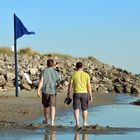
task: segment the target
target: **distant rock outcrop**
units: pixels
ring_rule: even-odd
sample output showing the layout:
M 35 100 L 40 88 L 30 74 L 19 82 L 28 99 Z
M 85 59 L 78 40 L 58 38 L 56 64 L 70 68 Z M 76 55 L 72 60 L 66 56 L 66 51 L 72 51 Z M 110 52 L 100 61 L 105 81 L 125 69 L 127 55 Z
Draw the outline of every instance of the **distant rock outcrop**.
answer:
M 122 69 L 114 67 L 114 66 L 102 63 L 94 58 L 93 60 L 92 57 L 88 58 L 79 58 L 69 57 L 67 58 L 59 56 L 41 56 L 37 55 L 33 56 L 24 55 L 20 55 L 19 57 L 18 55 L 18 75 L 19 87 L 22 91 L 22 89 L 31 90 L 37 87 L 37 81 L 39 80 L 39 76 L 42 70 L 46 67 L 46 63 L 47 61 L 50 57 L 54 59 L 57 63 L 56 68 L 58 69 L 63 81 L 63 87 L 67 86 L 70 76 L 74 70 L 76 62 L 80 61 L 83 62 L 84 66 L 84 70 L 90 75 L 92 84 L 92 88 L 93 92 L 112 93 L 123 93 L 140 94 L 140 77 Z M 4 90 L 4 91 L 13 89 L 15 84 L 14 62 L 14 56 L 8 56 L 4 54 L 0 54 L 0 90 Z

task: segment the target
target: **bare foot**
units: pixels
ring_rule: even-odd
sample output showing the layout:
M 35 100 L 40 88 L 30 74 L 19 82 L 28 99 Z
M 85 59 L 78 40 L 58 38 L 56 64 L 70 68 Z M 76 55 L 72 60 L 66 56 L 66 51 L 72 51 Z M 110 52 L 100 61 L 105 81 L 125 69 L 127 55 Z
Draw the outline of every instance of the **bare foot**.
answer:
M 43 120 L 43 123 L 47 125 L 48 125 L 48 122 L 45 120 Z

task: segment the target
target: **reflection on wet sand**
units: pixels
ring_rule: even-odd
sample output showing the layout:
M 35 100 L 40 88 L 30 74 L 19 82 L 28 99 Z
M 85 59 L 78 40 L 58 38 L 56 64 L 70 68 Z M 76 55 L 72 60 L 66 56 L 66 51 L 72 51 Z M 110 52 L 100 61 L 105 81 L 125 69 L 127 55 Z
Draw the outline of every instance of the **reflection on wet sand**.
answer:
M 56 132 L 52 131 L 48 134 L 47 135 L 47 131 L 45 137 L 44 136 L 44 140 L 56 140 Z
M 78 134 L 80 133 L 75 133 L 74 138 L 74 140 L 84 140 L 88 140 L 88 137 L 86 133 Z M 48 134 L 47 132 L 44 138 L 44 140 L 57 140 L 56 137 L 56 132 L 52 131 Z M 80 137 L 82 134 L 82 138 Z M 82 139 L 80 139 L 80 138 L 81 138 Z
M 82 139 L 81 140 L 88 140 L 88 138 L 86 133 L 82 133 Z M 74 140 L 80 140 L 80 138 L 79 134 L 77 133 L 75 133 L 75 135 Z

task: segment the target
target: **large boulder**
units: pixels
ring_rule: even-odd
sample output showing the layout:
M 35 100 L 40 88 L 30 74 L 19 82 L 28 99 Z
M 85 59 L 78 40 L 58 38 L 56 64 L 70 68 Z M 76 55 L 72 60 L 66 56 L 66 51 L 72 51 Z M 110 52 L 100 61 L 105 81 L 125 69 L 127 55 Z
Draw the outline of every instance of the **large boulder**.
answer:
M 102 85 L 103 86 L 99 86 L 97 91 L 100 93 L 108 93 L 108 88 Z
M 21 89 L 31 90 L 31 86 L 26 83 L 22 83 L 24 84 L 21 84 L 20 88 L 21 86 Z
M 127 83 L 126 84 L 124 87 L 124 92 L 127 93 L 131 93 L 132 85 L 133 84 Z
M 15 79 L 15 74 L 13 73 L 7 73 L 6 75 L 7 81 L 13 81 L 11 80 Z
M 1 86 L 5 85 L 6 81 L 4 75 L 0 75 L 0 86 Z
M 133 86 L 131 90 L 131 93 L 134 94 L 138 95 L 139 94 L 140 96 L 140 86 Z
M 121 84 L 115 84 L 114 87 L 114 91 L 117 93 L 123 93 L 124 88 L 123 87 Z
M 6 73 L 6 71 L 4 69 L 0 68 L 0 75 L 5 75 Z
M 31 75 L 36 75 L 38 71 L 38 69 L 36 68 L 32 68 L 29 70 Z

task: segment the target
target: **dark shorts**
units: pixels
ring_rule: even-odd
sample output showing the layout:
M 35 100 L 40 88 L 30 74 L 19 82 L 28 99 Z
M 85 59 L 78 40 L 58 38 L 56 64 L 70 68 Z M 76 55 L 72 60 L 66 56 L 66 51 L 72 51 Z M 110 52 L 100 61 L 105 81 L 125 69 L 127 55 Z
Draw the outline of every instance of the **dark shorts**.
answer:
M 42 103 L 44 107 L 47 107 L 56 106 L 56 95 L 44 94 L 42 94 Z
M 88 96 L 88 94 L 86 93 L 74 93 L 73 96 L 73 107 L 74 111 L 76 109 L 81 109 L 84 110 L 82 111 L 87 110 L 89 101 Z

